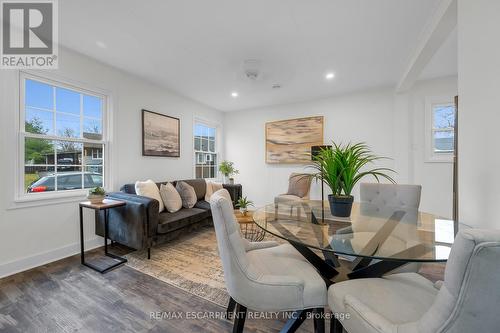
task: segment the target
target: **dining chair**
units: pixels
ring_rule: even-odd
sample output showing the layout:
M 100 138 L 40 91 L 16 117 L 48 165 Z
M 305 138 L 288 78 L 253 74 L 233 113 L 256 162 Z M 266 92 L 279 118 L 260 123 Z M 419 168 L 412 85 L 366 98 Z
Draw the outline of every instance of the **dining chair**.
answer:
M 285 327 L 285 331 L 294 332 L 306 318 L 307 314 L 312 312 L 319 313 L 314 316 L 315 332 L 324 333 L 324 308 L 327 303 L 327 290 L 326 283 L 312 265 L 289 244 L 280 245 L 275 241 L 259 242 L 251 242 L 241 237 L 240 229 L 235 217 L 231 201 L 226 198 L 226 190 L 222 189 L 212 195 L 210 202 L 220 257 L 222 261 L 226 286 L 232 301 L 236 302 L 236 311 L 233 332 L 242 332 L 248 308 L 253 310 L 262 312 L 295 311 L 294 320 L 290 320 Z
M 381 224 L 396 210 L 401 210 L 404 214 L 401 223 L 384 244 L 378 249 L 379 253 L 397 253 L 418 244 L 418 243 L 412 240 L 411 231 L 416 231 L 409 225 L 418 223 L 418 211 L 421 195 L 421 185 L 401 184 L 367 183 L 360 183 L 360 214 L 374 217 L 374 221 L 370 221 L 370 223 L 355 223 L 351 226 L 337 230 L 337 234 L 356 234 L 357 240 L 352 240 L 354 246 L 356 242 L 361 246 L 379 230 Z M 391 273 L 414 272 L 418 272 L 421 266 L 421 263 L 409 263 L 391 272 Z M 409 228 L 404 228 L 406 224 Z
M 292 209 L 297 208 L 297 215 L 300 215 L 301 203 L 304 200 L 308 200 L 310 195 L 310 191 L 312 179 L 311 175 L 300 173 L 291 173 L 289 177 L 289 182 L 288 189 L 287 193 L 281 194 L 275 197 L 274 201 L 275 203 L 275 214 L 278 215 L 278 207 L 280 203 L 286 203 L 286 207 L 290 207 L 290 215 L 294 214 Z
M 343 313 L 344 320 L 331 320 L 331 332 L 342 332 L 342 326 L 348 333 L 383 333 L 387 332 L 410 333 L 422 332 L 435 333 L 499 332 L 500 318 L 498 311 L 500 300 L 500 230 L 468 229 L 458 233 L 454 242 L 445 271 L 444 282 L 433 283 L 416 273 L 408 273 L 394 274 L 386 277 L 352 280 L 334 284 L 329 288 L 328 299 L 330 307 L 334 313 Z

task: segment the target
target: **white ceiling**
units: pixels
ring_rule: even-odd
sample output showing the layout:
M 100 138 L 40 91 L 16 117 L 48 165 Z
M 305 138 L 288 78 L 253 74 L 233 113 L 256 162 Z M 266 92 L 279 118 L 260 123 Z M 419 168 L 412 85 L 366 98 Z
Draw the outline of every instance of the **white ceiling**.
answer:
M 456 75 L 458 72 L 458 38 L 457 29 L 455 28 L 454 30 L 443 44 L 437 51 L 420 75 L 419 79 L 423 80 L 452 75 Z
M 59 0 L 60 34 L 61 43 L 69 48 L 167 87 L 180 94 L 220 110 L 227 111 L 306 100 L 379 86 L 395 86 L 401 77 L 422 30 L 440 0 L 176 0 L 106 0 Z M 242 79 L 242 64 L 245 59 L 258 59 L 261 63 L 262 78 L 254 83 Z M 337 75 L 332 81 L 325 81 L 324 74 L 331 70 Z M 271 89 L 273 83 L 281 83 L 282 89 Z M 239 98 L 231 98 L 231 91 L 238 91 Z

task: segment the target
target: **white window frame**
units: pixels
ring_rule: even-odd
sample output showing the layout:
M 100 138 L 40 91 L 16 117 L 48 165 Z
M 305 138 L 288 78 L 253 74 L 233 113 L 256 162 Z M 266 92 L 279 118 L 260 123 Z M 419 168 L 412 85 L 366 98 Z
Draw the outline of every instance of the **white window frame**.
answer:
M 197 162 L 196 157 L 196 153 L 207 153 L 216 154 L 217 162 L 215 166 L 215 173 L 213 178 L 204 178 L 202 179 L 210 180 L 214 181 L 219 179 L 219 172 L 218 170 L 221 157 L 220 151 L 221 131 L 221 124 L 214 122 L 198 117 L 194 117 L 192 127 L 192 136 L 193 158 L 193 178 L 196 178 L 196 166 Z M 215 128 L 215 152 L 207 152 L 195 149 L 195 137 L 194 133 L 196 124 L 200 124 L 208 127 Z
M 105 158 L 102 165 L 103 171 L 103 187 L 108 191 L 112 189 L 111 169 L 110 164 L 111 157 L 110 140 L 112 131 L 111 124 L 111 115 L 112 105 L 110 92 L 90 87 L 83 83 L 72 81 L 53 75 L 40 75 L 38 71 L 19 71 L 19 116 L 16 130 L 18 134 L 17 151 L 18 155 L 16 169 L 17 177 L 16 175 L 17 183 L 14 202 L 22 204 L 24 202 L 34 202 L 42 200 L 61 200 L 65 201 L 74 197 L 81 197 L 87 195 L 89 189 L 81 189 L 31 193 L 26 193 L 24 186 L 24 177 L 25 163 L 24 159 L 25 137 L 37 138 L 60 141 L 62 138 L 55 135 L 42 135 L 25 132 L 25 82 L 30 79 L 54 86 L 59 87 L 102 98 L 103 102 L 102 107 L 102 140 L 94 140 L 82 138 L 64 138 L 64 141 L 71 141 L 81 143 L 94 143 L 103 145 L 103 154 Z M 82 151 L 82 159 L 85 158 Z M 54 162 L 57 168 L 57 163 Z
M 435 152 L 434 148 L 434 134 L 435 130 L 434 125 L 434 113 L 433 111 L 435 106 L 455 105 L 452 97 L 446 96 L 435 96 L 431 97 L 427 97 L 425 100 L 425 161 L 429 163 L 453 163 L 454 152 Z

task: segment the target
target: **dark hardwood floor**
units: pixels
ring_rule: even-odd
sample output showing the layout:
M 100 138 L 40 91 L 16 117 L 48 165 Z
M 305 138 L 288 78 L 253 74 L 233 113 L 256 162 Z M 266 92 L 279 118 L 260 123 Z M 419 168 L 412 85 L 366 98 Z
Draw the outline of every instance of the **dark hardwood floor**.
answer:
M 223 319 L 164 319 L 151 318 L 151 313 L 162 312 L 192 312 L 196 311 L 211 312 L 216 315 L 225 313 L 225 308 L 191 294 L 126 266 L 122 266 L 105 274 L 101 274 L 81 265 L 79 256 L 75 256 L 29 270 L 0 280 L 0 332 L 164 332 L 231 332 L 233 322 Z M 245 322 L 245 332 L 278 332 L 285 322 L 278 320 L 249 319 Z M 313 325 L 312 320 L 307 320 L 299 332 L 312 332 Z
M 186 312 L 203 311 L 203 315 L 223 315 L 225 308 L 188 293 L 178 288 L 156 279 L 126 266 L 120 267 L 105 274 L 101 274 L 81 265 L 79 256 L 74 256 L 26 271 L 0 280 L 0 332 L 161 332 L 231 332 L 232 322 L 219 318 L 186 319 Z M 245 324 L 245 332 L 279 332 L 285 320 L 253 318 L 248 318 Z M 427 265 L 422 271 L 433 280 L 442 277 L 442 266 Z M 308 319 L 298 332 L 313 332 L 312 320 Z M 171 319 L 161 318 L 162 313 L 182 313 L 183 318 Z M 159 311 L 159 318 L 151 318 Z

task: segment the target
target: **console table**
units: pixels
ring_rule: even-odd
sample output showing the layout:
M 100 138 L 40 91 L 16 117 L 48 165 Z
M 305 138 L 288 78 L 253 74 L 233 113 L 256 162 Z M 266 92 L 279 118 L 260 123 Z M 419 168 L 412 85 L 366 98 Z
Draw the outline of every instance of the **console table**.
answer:
M 79 204 L 80 226 L 81 260 L 81 264 L 97 271 L 101 273 L 105 273 L 114 268 L 127 262 L 127 259 L 108 252 L 108 246 L 107 242 L 108 238 L 108 216 L 109 210 L 118 207 L 125 206 L 127 202 L 108 199 L 104 199 L 101 203 L 92 203 L 89 201 L 82 202 Z M 96 222 L 101 211 L 103 211 L 104 215 L 104 255 L 112 259 L 113 264 L 104 266 L 85 261 L 84 244 L 83 217 L 83 208 L 94 209 Z

